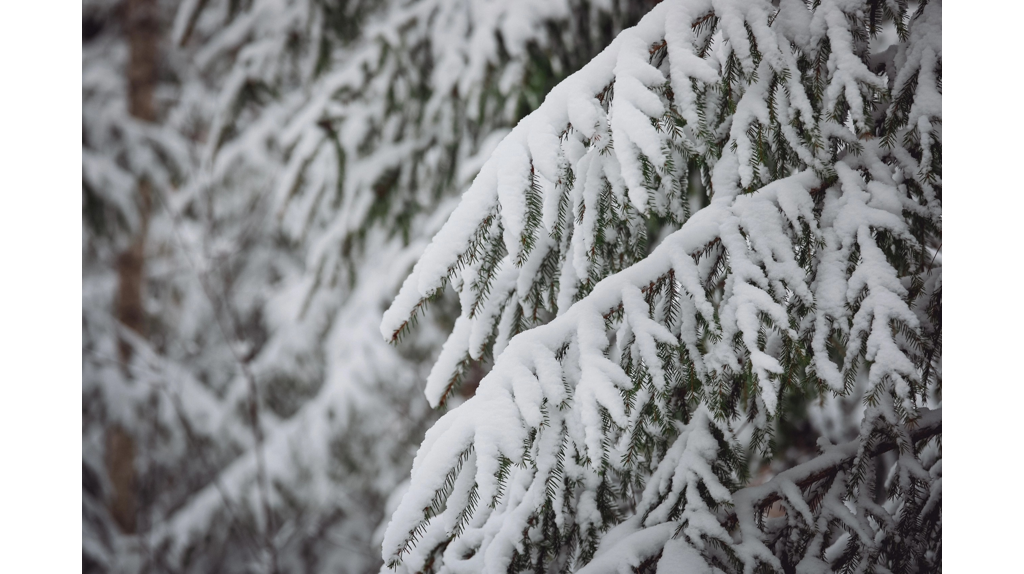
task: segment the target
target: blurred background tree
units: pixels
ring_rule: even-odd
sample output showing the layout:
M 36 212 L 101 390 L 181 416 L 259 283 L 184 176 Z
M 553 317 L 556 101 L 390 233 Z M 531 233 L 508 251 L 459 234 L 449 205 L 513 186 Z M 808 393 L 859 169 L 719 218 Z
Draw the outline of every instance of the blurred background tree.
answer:
M 411 267 L 496 144 L 516 122 L 537 107 L 551 88 L 602 50 L 620 30 L 633 24 L 657 2 L 550 0 L 508 3 L 477 0 L 369 1 L 289 0 L 86 0 L 83 5 L 83 564 L 86 572 L 232 572 L 377 571 L 383 526 L 408 476 L 412 454 L 435 417 L 420 389 L 459 311 L 454 298 L 441 298 L 401 347 L 388 346 L 377 334 L 382 314 Z M 451 405 L 465 398 L 490 364 L 485 358 L 466 368 L 466 384 Z

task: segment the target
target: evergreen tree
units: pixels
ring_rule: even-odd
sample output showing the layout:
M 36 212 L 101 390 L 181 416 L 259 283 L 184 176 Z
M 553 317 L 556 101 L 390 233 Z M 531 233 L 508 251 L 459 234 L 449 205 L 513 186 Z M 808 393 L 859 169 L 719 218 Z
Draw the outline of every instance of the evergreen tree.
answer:
M 411 331 L 415 317 L 451 285 L 462 310 L 425 384 L 431 406 L 448 404 L 474 363 L 495 359 L 472 398 L 445 413 L 427 433 L 413 464 L 412 480 L 383 538 L 386 565 L 407 572 L 755 572 L 914 572 L 941 570 L 941 2 L 862 0 L 777 1 L 665 0 L 579 71 L 552 89 L 541 106 L 503 138 L 408 277 L 380 326 L 385 339 L 395 343 Z M 757 485 L 750 472 L 766 461 L 786 461 L 801 431 L 819 435 L 807 458 Z

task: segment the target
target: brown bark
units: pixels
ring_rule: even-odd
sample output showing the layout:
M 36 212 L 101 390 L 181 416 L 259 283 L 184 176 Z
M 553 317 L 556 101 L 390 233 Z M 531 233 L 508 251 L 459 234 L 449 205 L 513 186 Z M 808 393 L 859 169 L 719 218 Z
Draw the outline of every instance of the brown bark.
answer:
M 148 180 L 143 179 L 138 182 L 138 203 L 140 211 L 140 225 L 130 246 L 118 256 L 116 264 L 118 275 L 118 289 L 115 302 L 115 311 L 117 319 L 121 324 L 141 336 L 146 336 L 145 312 L 143 307 L 145 249 L 152 192 Z M 123 337 L 119 342 L 119 356 L 126 368 L 131 358 L 131 346 Z
M 158 6 L 155 0 L 127 0 L 126 4 L 125 21 L 130 53 L 128 69 L 129 113 L 142 121 L 156 121 L 157 117 L 155 104 L 153 96 L 157 82 L 157 75 L 159 59 L 159 34 L 160 30 Z
M 128 109 L 133 118 L 152 123 L 158 119 L 154 96 L 157 80 L 159 53 L 159 21 L 158 6 L 155 0 L 126 0 L 124 22 L 129 46 L 128 79 Z M 143 175 L 138 182 L 138 194 L 136 203 L 139 209 L 139 226 L 128 249 L 117 257 L 118 287 L 115 304 L 115 316 L 120 323 L 141 336 L 147 335 L 143 298 L 145 283 L 145 250 L 153 191 L 150 183 Z M 135 440 L 127 430 L 117 424 L 107 429 L 106 444 L 106 465 L 112 488 L 109 504 L 113 518 L 125 533 L 134 533 L 136 529 L 137 495 L 135 463 L 136 449 Z M 122 338 L 119 342 L 119 355 L 126 368 L 131 358 L 131 346 Z
M 157 121 L 154 96 L 157 80 L 159 22 L 156 0 L 128 0 L 125 7 L 125 26 L 129 43 L 128 82 L 128 105 L 131 115 L 140 120 L 150 122 Z M 145 315 L 143 306 L 144 274 L 144 256 L 152 192 L 149 181 L 143 176 L 138 183 L 137 205 L 140 213 L 140 224 L 129 248 L 118 257 L 117 266 L 119 282 L 116 304 L 116 317 L 122 324 L 140 335 L 145 336 Z M 122 340 L 119 348 L 121 361 L 127 363 L 131 356 L 130 346 Z
M 136 475 L 134 466 L 135 452 L 135 441 L 122 426 L 114 425 L 108 429 L 106 436 L 106 465 L 110 481 L 114 487 L 109 504 L 110 512 L 114 520 L 124 533 L 134 533 L 136 529 L 137 499 L 136 492 Z

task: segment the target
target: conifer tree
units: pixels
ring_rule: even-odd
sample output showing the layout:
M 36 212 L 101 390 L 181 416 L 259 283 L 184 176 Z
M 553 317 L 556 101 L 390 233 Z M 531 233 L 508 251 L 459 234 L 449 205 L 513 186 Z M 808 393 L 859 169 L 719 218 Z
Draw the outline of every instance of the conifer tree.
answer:
M 380 326 L 386 341 L 397 342 L 413 330 L 414 318 L 451 286 L 462 310 L 425 384 L 431 406 L 446 405 L 473 364 L 493 356 L 493 366 L 470 399 L 445 413 L 427 433 L 414 461 L 410 485 L 384 534 L 383 557 L 388 567 L 410 572 L 916 572 L 941 571 L 941 1 L 920 1 L 912 11 L 904 0 L 665 0 L 582 69 L 559 84 L 497 146 L 450 217 L 420 257 Z M 749 474 L 759 461 L 781 459 L 792 420 L 811 418 L 819 436 L 810 457 L 757 485 Z

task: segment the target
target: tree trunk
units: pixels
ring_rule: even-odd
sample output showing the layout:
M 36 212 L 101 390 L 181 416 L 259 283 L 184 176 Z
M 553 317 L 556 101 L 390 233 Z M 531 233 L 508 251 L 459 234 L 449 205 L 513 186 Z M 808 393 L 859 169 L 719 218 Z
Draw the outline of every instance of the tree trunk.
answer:
M 135 442 L 131 435 L 120 425 L 113 425 L 107 429 L 106 438 L 106 461 L 107 471 L 113 490 L 109 505 L 111 516 L 124 533 L 134 533 L 136 529 L 137 497 L 136 492 L 136 474 L 134 466 L 135 452 Z
M 154 93 L 157 82 L 159 17 L 156 0 L 126 0 L 124 22 L 129 46 L 128 79 L 128 105 L 130 114 L 140 120 L 153 123 L 157 118 Z M 118 287 L 115 304 L 116 319 L 125 327 L 144 337 L 147 333 L 143 302 L 145 250 L 152 199 L 151 183 L 144 174 L 138 180 L 137 205 L 140 213 L 139 222 L 130 246 L 117 258 Z M 135 461 L 136 451 L 135 440 L 127 430 L 117 424 L 107 429 L 106 450 L 106 463 L 113 490 L 109 504 L 112 516 L 124 533 L 136 532 L 137 495 Z M 131 345 L 122 338 L 119 342 L 120 358 L 126 368 L 131 358 Z

